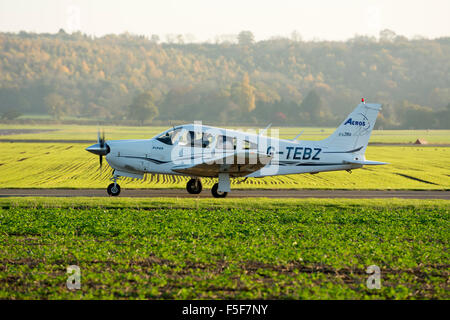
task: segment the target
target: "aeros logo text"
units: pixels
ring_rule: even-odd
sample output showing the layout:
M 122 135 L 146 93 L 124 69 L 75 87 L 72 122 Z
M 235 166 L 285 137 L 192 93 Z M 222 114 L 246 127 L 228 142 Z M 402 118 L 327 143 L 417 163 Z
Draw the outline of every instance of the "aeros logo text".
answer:
M 366 122 L 364 121 L 356 121 L 351 119 L 353 118 L 349 118 L 344 124 L 345 125 L 353 125 L 365 127 L 366 126 Z

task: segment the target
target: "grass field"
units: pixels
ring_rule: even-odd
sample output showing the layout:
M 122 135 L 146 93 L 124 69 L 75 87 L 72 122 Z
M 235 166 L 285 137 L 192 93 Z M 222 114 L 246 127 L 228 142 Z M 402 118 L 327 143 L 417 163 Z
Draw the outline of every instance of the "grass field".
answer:
M 111 299 L 199 299 L 210 298 L 245 299 L 449 299 L 449 217 L 450 202 L 443 200 L 312 200 L 223 199 L 219 201 L 211 199 L 101 199 L 9 198 L 0 200 L 0 298 L 17 299 Z M 79 265 L 81 273 L 81 289 L 76 291 L 66 289 L 66 268 L 70 265 Z M 368 289 L 366 268 L 376 264 L 381 270 L 381 289 Z
M 70 125 L 16 125 L 0 124 L 0 131 L 15 130 L 52 130 L 39 133 L 11 134 L 0 136 L 3 139 L 21 139 L 25 140 L 29 139 L 50 140 L 90 140 L 95 141 L 97 137 L 97 132 L 98 128 L 94 126 Z M 450 144 L 450 130 L 375 130 L 372 134 L 370 141 L 372 143 L 413 143 L 419 138 L 424 139 L 433 144 Z M 148 139 L 169 128 L 169 126 L 163 127 L 137 127 L 115 126 L 103 126 L 108 140 L 123 139 Z M 276 128 L 279 132 L 279 137 L 285 139 L 293 139 L 300 131 L 305 130 L 300 139 L 309 140 L 319 140 L 325 138 L 333 132 L 336 128 L 291 128 L 283 127 L 281 128 Z M 249 128 L 230 127 L 236 129 L 248 130 Z M 259 128 L 251 128 L 256 131 Z M 270 129 L 268 134 L 271 134 Z
M 242 179 L 234 179 L 232 188 L 299 189 L 297 188 L 322 189 L 428 189 L 450 190 L 450 174 L 449 170 L 450 148 L 446 147 L 393 147 L 369 146 L 366 153 L 367 159 L 389 162 L 388 166 L 374 167 L 367 167 L 363 169 L 354 170 L 352 174 L 345 172 L 331 172 L 314 175 L 309 174 L 271 177 L 260 179 L 249 179 L 242 184 Z M 111 168 L 105 163 L 102 173 L 98 169 L 98 158 L 83 149 L 87 146 L 82 144 L 42 143 L 0 143 L 0 152 L 3 156 L 0 160 L 0 188 L 104 188 L 108 185 L 111 174 Z M 144 180 L 126 179 L 120 183 L 125 188 L 185 188 L 187 178 L 175 176 L 155 175 L 147 174 Z M 204 178 L 204 184 L 207 189 L 212 186 L 213 180 Z

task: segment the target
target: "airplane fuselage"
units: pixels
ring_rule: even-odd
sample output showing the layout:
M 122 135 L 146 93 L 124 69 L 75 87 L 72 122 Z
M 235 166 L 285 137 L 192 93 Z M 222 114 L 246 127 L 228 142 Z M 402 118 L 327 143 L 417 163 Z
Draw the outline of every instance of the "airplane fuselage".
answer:
M 218 183 L 214 184 L 211 190 L 214 197 L 224 198 L 230 190 L 230 178 L 243 177 L 259 178 L 259 177 L 344 170 L 350 171 L 368 165 L 378 165 L 386 163 L 374 161 L 366 161 L 364 154 L 381 105 L 377 104 L 366 104 L 362 101 L 329 137 L 319 141 L 301 141 L 280 139 L 276 136 L 267 136 L 259 134 L 200 125 L 196 123 L 178 126 L 168 129 L 152 139 L 105 141 L 104 137 L 98 136 L 98 143 L 87 148 L 86 150 L 100 157 L 100 166 L 104 155 L 114 171 L 112 179 L 114 183 L 108 186 L 107 191 L 112 196 L 120 195 L 120 187 L 116 180 L 121 177 L 142 178 L 148 173 L 191 176 L 186 186 L 188 193 L 199 194 L 202 190 L 201 177 L 218 178 Z
M 198 163 L 208 160 L 218 153 L 232 155 L 237 150 L 209 150 L 199 147 L 184 146 L 184 147 L 167 145 L 155 139 L 146 140 L 129 140 L 107 141 L 111 151 L 105 158 L 113 169 L 123 172 L 128 172 L 138 175 L 143 175 L 147 173 L 182 175 L 187 175 L 173 170 L 180 164 L 187 163 Z M 257 143 L 258 148 L 254 150 L 261 154 L 273 154 L 271 161 L 263 168 L 245 176 L 254 177 L 307 173 L 315 173 L 328 171 L 359 169 L 363 165 L 345 164 L 344 161 L 353 160 L 352 156 L 348 154 L 348 150 L 333 150 L 320 144 L 320 142 L 315 143 L 311 141 L 298 141 L 294 142 L 282 139 L 276 140 L 265 137 L 259 137 L 260 142 L 265 139 L 265 143 Z

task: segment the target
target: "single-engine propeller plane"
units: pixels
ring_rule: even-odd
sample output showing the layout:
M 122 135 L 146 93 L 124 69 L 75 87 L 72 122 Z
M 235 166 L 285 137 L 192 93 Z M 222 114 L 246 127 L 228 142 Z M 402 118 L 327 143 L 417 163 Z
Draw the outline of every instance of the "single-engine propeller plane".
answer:
M 121 189 L 117 181 L 121 177 L 142 178 L 148 173 L 190 176 L 186 189 L 191 194 L 199 194 L 202 190 L 201 178 L 219 178 L 212 188 L 212 196 L 223 199 L 230 191 L 230 179 L 239 177 L 256 178 L 267 176 L 308 173 L 313 174 L 326 171 L 351 170 L 361 168 L 365 165 L 382 165 L 387 163 L 366 160 L 364 155 L 381 105 L 365 103 L 364 99 L 329 137 L 319 141 L 297 140 L 298 136 L 291 140 L 280 139 L 263 135 L 207 126 L 196 123 L 176 126 L 150 139 L 106 141 L 104 135 L 99 134 L 97 143 L 85 149 L 100 157 L 100 167 L 103 155 L 113 170 L 112 182 L 107 189 L 109 196 L 119 196 Z

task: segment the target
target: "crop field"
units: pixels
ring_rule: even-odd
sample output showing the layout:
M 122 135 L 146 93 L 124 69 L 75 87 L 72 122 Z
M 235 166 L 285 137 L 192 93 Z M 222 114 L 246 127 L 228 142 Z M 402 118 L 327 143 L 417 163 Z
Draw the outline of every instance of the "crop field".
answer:
M 0 298 L 17 299 L 244 299 L 450 299 L 449 276 L 450 202 L 443 200 L 329 200 L 205 199 L 111 199 L 87 198 L 58 199 L 54 198 L 9 198 L 0 200 Z M 65 271 L 70 264 L 80 267 L 80 289 L 72 291 L 65 286 L 69 275 Z M 373 264 L 380 268 L 380 289 L 368 289 L 366 268 Z
M 249 179 L 245 182 L 241 179 L 235 179 L 232 183 L 232 188 L 289 189 L 419 189 L 424 190 L 429 189 L 450 190 L 450 148 L 446 147 L 400 146 L 395 147 L 387 146 L 369 146 L 366 153 L 367 159 L 389 162 L 388 166 L 371 167 L 355 170 L 350 174 L 346 172 L 330 172 L 313 175 L 308 174 L 270 177 L 259 179 Z M 98 158 L 83 149 L 87 146 L 83 144 L 51 143 L 0 143 L 0 152 L 3 156 L 0 160 L 0 188 L 104 188 L 108 185 L 112 170 L 105 161 L 103 171 L 99 170 Z M 125 188 L 185 188 L 187 178 L 176 176 L 147 174 L 143 180 L 124 179 L 120 184 Z M 211 187 L 214 180 L 210 179 L 203 179 L 206 188 Z
M 94 126 L 80 125 L 16 125 L 0 124 L 0 139 L 35 140 L 89 140 L 96 141 L 98 128 Z M 419 138 L 424 139 L 432 144 L 450 144 L 450 130 L 374 130 L 370 140 L 371 143 L 413 143 Z M 170 126 L 160 127 L 153 126 L 145 127 L 107 126 L 100 127 L 105 131 L 107 139 L 111 140 L 120 139 L 149 139 L 161 132 L 167 130 Z M 292 139 L 302 131 L 301 139 L 308 140 L 317 140 L 324 139 L 333 132 L 336 128 L 297 128 L 283 127 L 279 128 L 273 127 L 277 130 L 279 138 L 286 139 Z M 264 128 L 233 127 L 229 127 L 233 129 L 258 132 Z M 274 131 L 269 130 L 267 134 L 276 136 Z M 28 133 L 27 130 L 33 130 Z

